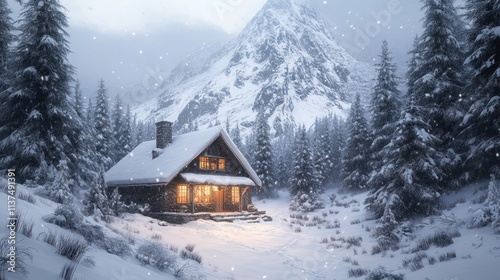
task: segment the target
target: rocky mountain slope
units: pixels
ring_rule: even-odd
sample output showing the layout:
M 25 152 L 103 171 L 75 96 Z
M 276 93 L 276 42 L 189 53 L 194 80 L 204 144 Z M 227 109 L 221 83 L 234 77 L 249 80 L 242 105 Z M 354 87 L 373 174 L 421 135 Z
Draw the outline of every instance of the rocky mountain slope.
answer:
M 330 113 L 345 116 L 350 105 L 351 98 L 357 92 L 367 94 L 370 90 L 374 73 L 373 67 L 355 59 L 344 49 L 338 45 L 327 24 L 319 18 L 313 9 L 307 5 L 293 0 L 269 0 L 236 38 L 221 48 L 203 63 L 196 60 L 196 54 L 192 58 L 193 62 L 189 65 L 183 63 L 173 70 L 169 79 L 170 83 L 157 99 L 151 100 L 135 108 L 139 119 L 169 120 L 175 122 L 175 127 L 178 131 L 195 125 L 200 128 L 206 127 L 218 121 L 224 123 L 228 118 L 232 126 L 239 122 L 244 134 L 249 131 L 258 114 L 264 114 L 269 120 L 269 125 L 302 124 L 311 125 L 316 117 L 320 117 Z

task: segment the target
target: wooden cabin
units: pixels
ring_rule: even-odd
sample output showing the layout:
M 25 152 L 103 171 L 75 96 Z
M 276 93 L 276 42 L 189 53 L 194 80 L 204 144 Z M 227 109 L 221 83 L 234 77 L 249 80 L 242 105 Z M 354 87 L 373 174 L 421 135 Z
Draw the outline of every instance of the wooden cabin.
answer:
M 216 127 L 201 131 L 193 132 L 172 137 L 171 122 L 162 121 L 156 124 L 156 140 L 143 142 L 105 173 L 106 184 L 110 192 L 117 188 L 125 202 L 133 202 L 139 204 L 149 204 L 151 213 L 189 213 L 193 214 L 203 212 L 238 212 L 250 210 L 249 206 L 252 202 L 252 190 L 261 186 L 261 182 L 253 169 L 222 127 Z

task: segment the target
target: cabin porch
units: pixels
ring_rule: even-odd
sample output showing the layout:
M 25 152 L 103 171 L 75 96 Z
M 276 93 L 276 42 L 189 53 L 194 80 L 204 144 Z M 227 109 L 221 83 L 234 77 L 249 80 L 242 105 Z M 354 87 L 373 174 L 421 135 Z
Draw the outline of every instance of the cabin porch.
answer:
M 218 212 L 214 213 L 210 212 L 189 213 L 171 212 L 164 212 L 160 213 L 156 212 L 150 212 L 146 214 L 151 217 L 159 220 L 174 224 L 182 224 L 186 223 L 200 219 L 206 220 L 210 220 L 218 222 L 233 222 L 237 220 L 256 223 L 260 222 L 260 220 L 266 221 L 270 221 L 273 219 L 271 217 L 266 215 L 266 211 L 243 211 L 241 212 Z

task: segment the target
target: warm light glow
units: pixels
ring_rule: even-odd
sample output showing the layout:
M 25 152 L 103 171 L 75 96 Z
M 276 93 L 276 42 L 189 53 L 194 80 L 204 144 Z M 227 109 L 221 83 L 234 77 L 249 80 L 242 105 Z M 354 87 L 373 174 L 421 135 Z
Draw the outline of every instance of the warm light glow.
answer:
M 231 190 L 231 199 L 232 203 L 239 203 L 240 201 L 240 188 L 238 187 L 232 187 Z
M 209 162 L 208 157 L 200 157 L 199 160 L 199 165 L 200 169 L 209 169 Z
M 226 169 L 225 164 L 225 159 L 221 158 L 219 158 L 218 161 L 218 169 L 220 170 L 224 170 Z
M 217 170 L 225 170 L 226 168 L 226 163 L 224 158 L 208 157 L 204 156 L 200 156 L 199 159 L 199 167 L 200 169 Z
M 182 203 L 188 203 L 188 189 L 187 185 L 178 185 L 177 190 L 177 203 L 181 204 Z
M 194 191 L 194 202 L 197 203 L 211 203 L 211 190 L 212 190 L 211 186 L 201 185 L 196 185 Z

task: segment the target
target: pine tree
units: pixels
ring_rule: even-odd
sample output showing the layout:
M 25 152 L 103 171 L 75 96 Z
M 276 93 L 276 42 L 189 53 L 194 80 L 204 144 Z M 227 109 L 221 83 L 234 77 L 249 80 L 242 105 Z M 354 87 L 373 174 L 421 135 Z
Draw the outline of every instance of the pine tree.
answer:
M 124 125 L 123 124 L 121 135 L 122 135 L 123 155 L 124 156 L 130 152 L 133 149 L 132 146 L 133 125 L 132 122 L 133 122 L 131 114 L 131 110 L 129 105 L 127 105 L 127 109 L 125 114 Z
M 334 115 L 332 121 L 330 132 L 331 136 L 330 149 L 331 153 L 330 157 L 333 164 L 331 172 L 331 181 L 341 181 L 342 159 L 342 150 L 344 149 L 346 136 L 345 129 L 346 124 L 343 120 Z
M 66 204 L 70 203 L 73 199 L 73 197 L 71 189 L 75 187 L 71 186 L 75 183 L 73 179 L 70 178 L 70 172 L 66 161 L 61 160 L 57 168 L 57 174 L 53 182 L 46 185 L 47 194 L 50 199 L 54 201 L 62 204 Z
M 260 198 L 270 198 L 275 196 L 275 181 L 273 169 L 273 156 L 271 143 L 270 138 L 270 129 L 267 120 L 264 116 L 260 116 L 257 121 L 256 134 L 256 148 L 254 156 L 253 166 L 255 171 L 261 180 L 262 185 L 256 195 Z
M 233 141 L 237 147 L 241 150 L 244 148 L 243 146 L 239 124 L 238 125 L 237 123 L 235 128 L 231 130 L 231 136 Z
M 407 96 L 415 95 L 416 87 L 416 82 L 419 78 L 417 70 L 421 62 L 421 51 L 419 48 L 419 39 L 418 35 L 416 35 L 413 42 L 412 49 L 408 54 L 410 55 L 410 59 L 407 65 L 406 80 L 407 92 Z
M 355 191 L 365 189 L 368 178 L 370 172 L 370 168 L 368 152 L 369 146 L 369 134 L 366 120 L 364 116 L 364 110 L 361 104 L 359 93 L 357 94 L 349 115 L 348 126 L 348 137 L 342 153 L 342 168 L 343 188 L 344 190 Z
M 319 185 L 320 193 L 324 193 L 325 185 L 331 181 L 331 171 L 334 164 L 333 163 L 331 157 L 331 138 L 330 131 L 328 123 L 328 117 L 320 119 L 315 120 L 315 128 L 313 134 L 314 148 L 313 152 L 314 168 L 316 173 L 315 177 L 317 178 Z
M 275 172 L 275 176 L 278 187 L 283 188 L 287 188 L 289 184 L 289 179 L 291 178 L 293 169 L 293 156 L 294 136 L 295 132 L 291 126 L 282 131 L 281 135 L 277 137 L 273 143 L 273 151 L 276 159 L 274 168 Z
M 118 191 L 118 188 L 115 188 L 112 193 L 111 197 L 109 198 L 110 208 L 111 211 L 114 216 L 118 216 L 121 213 L 125 211 L 126 206 L 122 200 L 122 198 Z
M 80 86 L 80 82 L 77 80 L 74 87 L 74 109 L 77 116 L 82 120 L 86 119 L 85 118 L 84 111 L 85 109 L 83 103 L 83 98 Z
M 468 9 L 467 16 L 472 23 L 468 40 L 470 48 L 465 64 L 472 69 L 471 78 L 466 91 L 473 93 L 470 97 L 472 102 L 461 124 L 463 128 L 460 138 L 466 142 L 467 150 L 465 162 L 466 170 L 465 175 L 468 180 L 476 180 L 487 179 L 491 173 L 500 178 L 500 119 L 498 115 L 500 108 L 500 35 L 498 31 L 500 24 L 500 4 L 493 0 L 482 0 L 474 1 L 468 0 L 466 5 Z
M 495 233 L 500 234 L 500 193 L 497 186 L 497 182 L 494 175 L 492 175 L 490 181 L 488 188 L 488 196 L 486 202 L 489 212 L 491 215 L 491 219 L 492 223 L 491 226 Z
M 497 182 L 494 175 L 492 173 L 488 188 L 487 197 L 482 207 L 476 210 L 469 219 L 468 228 L 476 228 L 483 227 L 491 223 L 491 225 L 495 233 L 500 233 L 500 193 L 497 186 Z
M 86 124 L 90 129 L 91 135 L 93 136 L 95 135 L 94 131 L 95 125 L 95 109 L 92 102 L 92 98 L 89 98 L 88 104 L 87 107 L 85 120 Z
M 71 172 L 78 172 L 75 164 L 70 165 L 70 155 L 74 150 L 76 132 L 72 120 L 76 116 L 70 101 L 70 89 L 69 84 L 72 79 L 73 67 L 66 61 L 69 50 L 66 31 L 67 25 L 67 19 L 58 0 L 47 1 L 29 0 L 24 3 L 21 15 L 20 34 L 12 56 L 11 70 L 13 74 L 12 86 L 3 94 L 0 115 L 2 121 L 0 131 L 0 169 L 15 168 L 19 181 L 33 180 L 42 184 L 53 179 L 56 168 L 61 160 L 67 161 Z
M 317 179 L 313 176 L 315 175 L 312 159 L 312 154 L 309 145 L 305 127 L 301 127 L 297 133 L 296 143 L 294 150 L 294 163 L 292 176 L 289 183 L 289 190 L 292 197 L 292 201 L 289 208 L 294 211 L 301 211 L 308 212 L 323 207 L 319 197 L 319 192 Z
M 418 48 L 421 58 L 415 70 L 416 79 L 412 88 L 415 92 L 416 103 L 426 111 L 427 120 L 431 126 L 431 134 L 440 139 L 436 148 L 443 156 L 437 167 L 442 169 L 448 176 L 442 178 L 444 184 L 449 186 L 452 178 L 457 176 L 460 172 L 459 167 L 461 163 L 454 140 L 458 128 L 463 116 L 463 90 L 466 74 L 463 67 L 464 55 L 464 47 L 463 43 L 464 26 L 454 6 L 454 0 L 423 0 L 424 6 L 424 31 L 419 40 Z
M 103 166 L 106 170 L 112 166 L 114 156 L 113 153 L 113 135 L 109 112 L 109 107 L 108 96 L 107 91 L 105 87 L 104 81 L 101 79 L 98 84 L 97 99 L 95 107 L 95 132 L 96 150 L 98 158 L 97 160 L 98 164 Z
M 117 162 L 123 158 L 130 150 L 130 129 L 131 131 L 130 122 L 130 113 L 128 107 L 128 116 L 124 114 L 123 105 L 121 99 L 119 95 L 117 95 L 112 115 L 113 141 L 112 145 L 113 147 L 113 156 L 114 154 L 113 162 Z
M 144 123 L 141 121 L 137 123 L 136 128 L 136 133 L 134 139 L 134 144 L 135 146 L 139 145 L 143 142 L 145 141 L 144 138 Z
M 276 138 L 281 136 L 282 134 L 283 136 L 284 131 L 281 119 L 278 115 L 274 120 L 273 123 L 273 128 L 275 131 L 274 137 Z
M 225 125 L 225 129 L 227 133 L 230 133 L 231 131 L 229 117 L 229 115 L 226 119 Z
M 93 215 L 99 219 L 106 220 L 109 215 L 111 214 L 110 203 L 108 196 L 106 192 L 106 188 L 104 176 L 104 170 L 101 168 L 96 178 L 94 183 L 91 188 L 86 195 L 83 202 L 84 206 L 84 210 L 87 215 Z
M 378 69 L 378 76 L 376 84 L 373 89 L 373 94 L 371 102 L 372 122 L 372 143 L 370 147 L 371 160 L 372 164 L 372 169 L 376 170 L 382 166 L 385 155 L 381 153 L 386 145 L 388 145 L 393 134 L 395 125 L 399 117 L 399 109 L 400 105 L 399 98 L 400 93 L 397 87 L 397 79 L 395 74 L 396 66 L 392 62 L 392 58 L 388 49 L 387 41 L 384 41 L 382 47 L 382 53 L 380 56 L 380 62 L 376 65 Z
M 379 221 L 379 223 L 375 229 L 375 235 L 377 238 L 377 242 L 381 247 L 385 249 L 389 249 L 392 245 L 396 245 L 398 243 L 399 239 L 395 233 L 398 223 L 393 212 L 393 209 L 396 209 L 398 204 L 402 203 L 401 202 L 398 195 L 394 194 L 389 194 L 388 200 L 385 206 L 383 214 Z
M 75 181 L 75 186 L 80 188 L 91 184 L 95 177 L 98 169 L 95 159 L 97 158 L 93 139 L 93 128 L 89 125 L 85 123 L 84 109 L 82 92 L 78 80 L 74 88 L 74 101 L 73 105 L 76 116 L 73 120 L 75 128 L 74 136 L 76 140 L 74 147 L 73 145 L 74 150 L 71 155 L 72 157 L 71 164 L 75 165 L 75 168 L 78 168 L 79 172 L 73 173 L 72 176 Z M 89 103 L 89 107 L 91 107 L 91 103 Z
M 7 63 L 9 58 L 10 49 L 9 49 L 12 38 L 12 30 L 14 29 L 12 24 L 12 20 L 10 16 L 11 12 L 5 0 L 0 0 L 0 97 L 1 99 L 2 93 L 7 88 L 9 84 L 8 79 L 8 67 Z M 2 103 L 0 99 L 0 104 Z
M 386 183 L 382 186 L 371 190 L 365 202 L 368 210 L 374 213 L 375 217 L 382 217 L 388 202 L 392 203 L 389 206 L 397 221 L 423 214 L 428 215 L 434 212 L 438 204 L 439 189 L 438 185 L 443 175 L 438 167 L 440 155 L 434 148 L 439 139 L 429 133 L 431 127 L 423 118 L 423 110 L 416 103 L 412 97 L 401 114 L 397 123 L 395 133 L 390 144 L 385 147 L 386 162 L 376 174 L 375 179 Z

